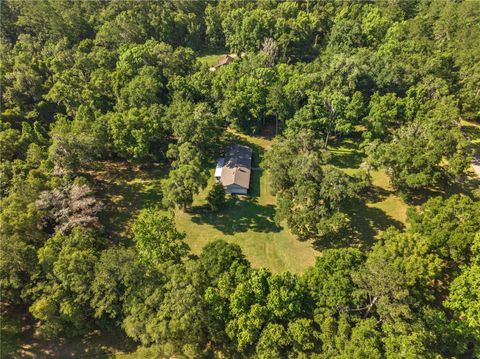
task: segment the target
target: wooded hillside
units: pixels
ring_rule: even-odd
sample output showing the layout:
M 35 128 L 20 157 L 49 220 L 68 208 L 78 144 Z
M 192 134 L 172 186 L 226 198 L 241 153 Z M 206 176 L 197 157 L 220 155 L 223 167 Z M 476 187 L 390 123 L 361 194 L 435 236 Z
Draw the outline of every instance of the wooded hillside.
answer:
M 38 329 L 36 335 L 58 343 L 90 338 L 92 333 L 130 338 L 128 358 L 440 358 L 470 358 L 480 355 L 480 184 L 471 166 L 475 156 L 480 157 L 480 1 L 419 0 L 339 1 L 151 1 L 5 0 L 0 3 L 1 110 L 0 117 L 0 279 L 2 320 L 1 357 L 21 355 L 32 336 L 21 331 L 23 320 Z M 253 150 L 251 189 L 248 197 L 226 196 L 222 187 L 213 184 L 212 170 L 228 144 L 247 143 Z

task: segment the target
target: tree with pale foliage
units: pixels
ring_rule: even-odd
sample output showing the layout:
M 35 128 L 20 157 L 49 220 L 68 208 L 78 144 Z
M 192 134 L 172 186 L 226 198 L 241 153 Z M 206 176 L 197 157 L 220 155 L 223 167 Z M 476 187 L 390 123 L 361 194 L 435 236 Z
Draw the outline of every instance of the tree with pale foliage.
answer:
M 88 184 L 78 181 L 72 184 L 67 184 L 51 190 L 41 192 L 36 202 L 37 208 L 44 212 L 44 224 L 54 226 L 55 230 L 62 232 L 68 232 L 75 227 L 83 227 L 102 228 L 98 216 L 103 207 L 103 205 L 95 196 Z

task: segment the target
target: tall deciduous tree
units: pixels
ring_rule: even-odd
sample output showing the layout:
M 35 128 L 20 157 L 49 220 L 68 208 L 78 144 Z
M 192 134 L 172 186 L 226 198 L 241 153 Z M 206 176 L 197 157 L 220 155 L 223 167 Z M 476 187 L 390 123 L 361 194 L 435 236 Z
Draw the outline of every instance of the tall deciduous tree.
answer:
M 211 210 L 215 212 L 218 211 L 225 205 L 226 201 L 225 194 L 225 190 L 222 184 L 220 183 L 215 183 L 209 192 L 206 199 L 207 199 L 208 205 L 210 206 Z
M 76 175 L 80 170 L 84 168 L 95 158 L 101 147 L 102 137 L 97 137 L 92 127 L 83 124 L 79 121 L 69 121 L 66 117 L 60 116 L 55 123 L 50 133 L 52 143 L 48 149 L 49 159 L 53 165 L 54 175 L 70 177 Z
M 324 136 L 324 146 L 327 147 L 330 136 L 337 133 L 348 133 L 352 128 L 354 124 L 354 119 L 349 118 L 347 108 L 349 101 L 348 97 L 338 91 L 332 91 L 329 89 L 325 89 L 321 92 L 313 91 L 308 92 L 308 101 L 306 105 L 299 110 L 291 120 L 287 122 L 287 126 L 297 131 L 303 129 L 308 129 Z
M 223 93 L 221 99 L 222 103 L 220 108 L 222 113 L 231 125 L 243 132 L 249 133 L 253 133 L 257 131 L 265 119 L 266 113 L 266 106 L 268 94 L 268 86 L 272 83 L 273 74 L 272 69 L 260 68 L 255 69 L 251 72 L 242 76 L 238 80 L 238 74 L 234 72 L 234 68 L 224 75 L 230 81 Z M 232 81 L 234 77 L 237 81 Z
M 442 262 L 438 256 L 430 251 L 427 238 L 421 235 L 413 233 L 400 233 L 392 228 L 383 235 L 382 242 L 377 243 L 369 254 L 365 263 L 360 270 L 353 275 L 354 281 L 363 291 L 367 298 L 366 315 L 375 311 L 383 321 L 391 323 L 412 318 L 412 311 L 418 310 L 420 298 L 427 301 L 432 299 L 432 289 L 431 285 L 441 272 Z
M 475 238 L 475 234 L 480 231 L 480 204 L 465 196 L 455 195 L 447 199 L 443 199 L 440 197 L 431 198 L 419 208 L 410 208 L 408 211 L 408 216 L 407 220 L 410 225 L 409 230 L 413 232 L 418 233 L 429 238 L 430 242 L 429 246 L 432 250 L 446 260 L 458 263 L 468 263 L 472 253 L 472 248 Z
M 322 256 L 317 258 L 315 266 L 310 268 L 304 275 L 303 278 L 315 304 L 315 319 L 319 324 L 327 317 L 335 313 L 349 312 L 351 310 L 355 311 L 362 306 L 364 298 L 358 295 L 358 288 L 353 281 L 352 276 L 359 268 L 365 259 L 363 254 L 359 250 L 352 248 L 327 250 Z
M 221 119 L 213 112 L 211 107 L 206 103 L 201 103 L 195 104 L 192 102 L 176 98 L 165 112 L 165 120 L 180 145 L 186 143 L 191 147 L 194 147 L 202 159 L 207 158 L 218 146 L 222 132 L 222 126 Z
M 151 208 L 141 211 L 134 223 L 132 228 L 133 236 L 140 257 L 147 263 L 151 265 L 156 266 L 168 261 L 178 262 L 187 254 L 189 249 L 188 245 L 184 242 L 185 234 L 176 230 L 174 217 L 160 214 L 159 209 Z
M 166 146 L 165 139 L 167 132 L 162 121 L 163 109 L 157 105 L 152 107 L 139 109 L 133 108 L 125 112 L 112 113 L 108 115 L 109 126 L 113 141 L 113 148 L 116 153 L 128 161 L 141 162 L 161 159 L 164 155 Z
M 163 198 L 163 203 L 168 207 L 179 207 L 185 211 L 193 202 L 193 196 L 198 193 L 200 188 L 206 187 L 208 173 L 203 167 L 199 155 L 187 141 L 177 148 L 174 146 L 172 151 L 178 159 L 172 163 L 173 169 L 169 172 L 169 177 L 162 182 Z
M 393 131 L 401 125 L 404 121 L 404 108 L 403 101 L 397 97 L 395 93 L 388 93 L 382 96 L 377 92 L 370 98 L 369 107 L 369 111 L 364 120 L 368 130 L 367 137 L 370 139 L 378 138 L 387 139 L 391 133 Z
M 384 167 L 389 174 L 393 185 L 402 190 L 407 191 L 439 185 L 444 181 L 451 180 L 463 174 L 469 166 L 469 160 L 470 156 L 467 149 L 467 144 L 456 123 L 448 119 L 443 120 L 432 113 L 432 119 L 416 120 L 401 127 L 395 132 L 391 141 L 378 145 L 373 144 L 369 151 L 373 164 Z
M 37 282 L 35 290 L 35 299 L 30 307 L 30 311 L 35 318 L 39 319 L 46 334 L 56 336 L 60 334 L 67 334 L 74 335 L 83 334 L 93 327 L 93 314 L 89 303 L 92 297 L 92 293 L 90 285 L 94 278 L 94 266 L 98 259 L 97 253 L 99 242 L 93 233 L 76 228 L 69 236 L 59 233 L 49 239 L 38 253 L 41 270 L 41 279 Z
M 37 178 L 31 181 L 22 181 L 11 188 L 8 196 L 4 196 L 0 202 L 0 286 L 5 303 L 14 304 L 22 303 L 22 297 L 26 297 L 26 292 L 33 281 L 31 278 L 36 274 L 36 252 L 44 243 L 47 238 L 46 234 L 41 231 L 42 215 L 35 205 L 35 201 L 43 185 Z
M 348 228 L 348 218 L 341 210 L 342 204 L 347 200 L 354 197 L 362 185 L 360 181 L 350 177 L 340 170 L 332 166 L 324 166 L 325 160 L 325 155 L 322 150 L 323 144 L 311 132 L 303 131 L 298 133 L 290 131 L 276 143 L 266 157 L 266 168 L 274 174 L 272 178 L 272 189 L 278 200 L 277 221 L 286 220 L 292 232 L 302 239 L 332 239 L 345 233 Z
M 454 311 L 457 316 L 470 328 L 474 337 L 477 341 L 475 351 L 480 352 L 478 345 L 478 339 L 480 336 L 480 252 L 480 232 L 477 232 L 472 248 L 473 256 L 470 264 L 466 264 L 461 267 L 460 275 L 453 280 L 449 289 L 449 295 L 447 299 L 444 303 L 446 307 Z
M 95 265 L 95 271 L 94 280 L 92 284 L 92 294 L 91 305 L 94 310 L 94 316 L 99 319 L 104 326 L 109 327 L 114 327 L 122 323 L 125 314 L 125 310 L 131 303 L 135 299 L 137 291 L 142 290 L 145 281 L 156 283 L 155 275 L 151 275 L 144 263 L 141 262 L 137 251 L 133 248 L 116 247 L 116 246 L 102 251 L 98 261 Z

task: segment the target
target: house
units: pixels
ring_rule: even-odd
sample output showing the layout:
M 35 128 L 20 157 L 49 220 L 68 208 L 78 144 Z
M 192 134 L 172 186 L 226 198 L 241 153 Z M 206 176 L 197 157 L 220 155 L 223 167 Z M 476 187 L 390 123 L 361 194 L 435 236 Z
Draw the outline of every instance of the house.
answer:
M 234 61 L 237 56 L 236 54 L 232 54 L 228 55 L 224 55 L 219 58 L 216 65 L 211 67 L 210 66 L 210 71 L 215 71 L 219 68 L 224 65 L 226 65 Z
M 214 175 L 218 183 L 219 180 L 220 182 L 223 167 L 224 165 L 224 158 L 219 158 L 217 161 L 217 163 L 215 171 L 215 175 Z
M 217 68 L 230 63 L 234 61 L 234 57 L 231 55 L 225 55 L 221 57 L 220 58 L 216 66 Z
M 236 144 L 229 147 L 226 152 L 225 158 L 220 158 L 217 163 L 215 174 L 216 179 L 224 186 L 226 193 L 231 194 L 247 194 L 250 182 L 251 169 L 252 149 L 243 145 Z

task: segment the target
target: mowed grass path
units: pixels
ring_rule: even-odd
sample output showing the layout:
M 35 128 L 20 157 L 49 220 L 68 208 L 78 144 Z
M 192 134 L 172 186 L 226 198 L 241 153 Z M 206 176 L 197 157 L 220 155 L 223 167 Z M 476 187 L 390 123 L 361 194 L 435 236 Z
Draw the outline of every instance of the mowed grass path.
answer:
M 272 141 L 266 138 L 241 135 L 230 131 L 226 134 L 230 141 L 247 143 L 253 148 L 254 154 L 250 196 L 230 196 L 226 207 L 216 214 L 208 210 L 205 198 L 214 182 L 213 174 L 214 164 L 208 166 L 211 173 L 208 186 L 195 197 L 192 208 L 187 212 L 176 210 L 175 215 L 178 229 L 186 233 L 186 240 L 194 254 L 199 254 L 207 243 L 219 239 L 238 244 L 254 267 L 265 267 L 274 272 L 288 271 L 299 273 L 313 265 L 317 256 L 322 254 L 309 242 L 298 241 L 287 228 L 279 226 L 274 222 L 275 210 L 275 197 L 271 195 L 269 173 L 262 169 L 263 154 L 272 146 Z M 121 163 L 106 162 L 99 165 L 100 170 L 94 173 L 98 186 L 98 192 L 103 196 L 107 206 L 103 220 L 112 239 L 129 240 L 131 224 L 140 209 L 161 205 L 161 180 L 168 174 L 168 169 L 160 166 L 155 166 L 140 170 L 136 167 Z M 359 242 L 342 245 L 370 246 L 376 236 L 390 226 L 403 227 L 405 223 L 407 205 L 389 187 L 388 178 L 384 172 L 374 172 L 372 190 L 366 199 L 352 203 L 349 212 L 353 225 L 359 234 Z M 339 140 L 330 147 L 332 157 L 330 162 L 350 174 L 357 172 L 364 157 L 358 148 L 359 140 L 355 137 Z M 328 243 L 322 249 L 329 247 Z

